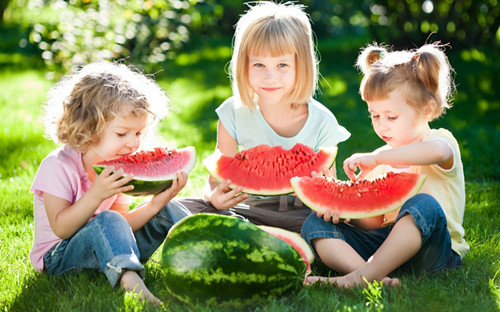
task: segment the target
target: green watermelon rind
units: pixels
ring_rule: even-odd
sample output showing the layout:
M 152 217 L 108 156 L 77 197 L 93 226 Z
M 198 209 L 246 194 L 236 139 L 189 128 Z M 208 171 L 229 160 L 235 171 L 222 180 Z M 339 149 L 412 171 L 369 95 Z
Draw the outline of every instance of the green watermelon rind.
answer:
M 124 185 L 133 185 L 135 189 L 123 193 L 132 196 L 147 196 L 154 195 L 158 194 L 171 187 L 174 178 L 176 180 L 176 173 L 174 173 L 167 175 L 159 177 L 136 177 Z M 192 156 L 190 162 L 180 169 L 184 171 L 187 175 L 194 167 L 196 162 L 196 152 L 194 146 L 187 146 L 189 147 L 180 148 L 176 150 L 180 153 L 188 153 Z M 99 175 L 105 168 L 107 166 L 99 165 L 94 165 L 93 167 L 95 172 Z
M 242 192 L 253 195 L 272 196 L 289 194 L 293 192 L 291 185 L 289 185 L 280 189 L 261 189 L 257 190 L 237 184 L 232 181 L 228 188 L 234 189 L 239 186 L 243 186 Z M 219 182 L 226 180 L 218 174 L 217 163 L 218 159 L 223 155 L 220 150 L 216 149 L 211 155 L 204 159 L 202 161 L 205 166 L 207 170 L 213 178 Z M 334 163 L 338 150 L 336 146 L 330 147 L 320 147 L 317 153 L 323 152 L 330 156 L 325 162 L 323 166 L 318 166 L 318 171 L 322 171 L 323 167 L 331 168 Z
M 301 183 L 304 178 L 302 177 L 295 177 L 290 180 L 293 189 L 297 197 L 307 206 L 313 210 L 323 214 L 327 211 L 339 213 L 339 218 L 348 219 L 358 219 L 372 217 L 382 215 L 400 208 L 407 200 L 417 194 L 423 185 L 426 179 L 426 175 L 420 174 L 412 188 L 408 190 L 406 194 L 400 196 L 393 204 L 382 207 L 375 208 L 371 207 L 369 211 L 350 211 L 338 206 L 333 207 L 333 198 L 330 206 L 324 206 L 314 201 L 314 198 L 318 198 L 319 194 L 317 193 L 311 196 L 308 196 L 301 187 Z M 330 178 L 322 177 L 322 178 L 327 180 Z
M 162 266 L 166 288 L 171 295 L 181 301 L 190 304 L 200 303 L 234 308 L 257 304 L 272 296 L 286 295 L 301 286 L 306 272 L 306 267 L 299 253 L 288 243 L 264 231 L 253 224 L 235 217 L 201 213 L 184 218 L 172 227 L 165 241 L 162 252 Z

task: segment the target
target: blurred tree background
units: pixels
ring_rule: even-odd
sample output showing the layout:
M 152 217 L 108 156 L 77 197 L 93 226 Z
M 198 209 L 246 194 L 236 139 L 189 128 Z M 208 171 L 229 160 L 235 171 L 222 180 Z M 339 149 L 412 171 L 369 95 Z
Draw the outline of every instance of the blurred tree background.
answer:
M 211 150 L 214 144 L 216 121 L 214 110 L 231 93 L 228 82 L 227 64 L 231 55 L 231 42 L 235 24 L 248 7 L 244 1 L 224 0 L 0 0 L 0 68 L 5 73 L 23 70 L 36 70 L 42 72 L 49 81 L 53 81 L 75 67 L 98 59 L 123 60 L 155 75 L 164 85 L 179 109 L 175 115 L 178 120 L 170 121 L 164 130 L 165 135 L 181 144 L 198 144 L 202 150 Z M 432 126 L 452 129 L 459 139 L 468 178 L 483 180 L 500 180 L 500 158 L 494 156 L 500 141 L 500 100 L 495 83 L 500 75 L 500 25 L 500 8 L 497 0 L 364 0 L 358 1 L 336 0 L 301 0 L 311 18 L 320 57 L 320 89 L 316 98 L 332 110 L 352 134 L 352 140 L 348 140 L 339 152 L 339 159 L 345 159 L 349 153 L 374 149 L 380 144 L 369 123 L 359 117 L 365 116 L 366 106 L 357 94 L 360 76 L 353 66 L 360 47 L 374 41 L 391 45 L 396 49 L 406 49 L 420 46 L 429 40 L 452 44 L 447 52 L 456 71 L 457 93 L 455 97 L 455 107 L 445 117 L 433 122 Z M 187 131 L 177 124 L 193 126 L 197 141 L 182 141 Z
M 202 42 L 219 38 L 229 38 L 233 35 L 234 25 L 246 8 L 242 1 L 225 0 L 7 0 L 0 0 L 0 20 L 6 32 L 12 31 L 14 27 L 22 33 L 21 38 L 12 38 L 18 45 L 19 49 L 38 53 L 42 58 L 46 67 L 52 70 L 64 69 L 98 59 L 111 59 L 126 58 L 134 64 L 152 65 L 172 58 L 189 42 Z M 318 40 L 351 34 L 365 34 L 379 42 L 389 43 L 397 48 L 420 45 L 429 39 L 439 38 L 442 42 L 451 42 L 453 47 L 464 47 L 473 48 L 479 45 L 500 46 L 500 8 L 495 0 L 476 1 L 468 0 L 383 0 L 346 1 L 342 0 L 304 0 L 299 2 L 306 6 L 313 22 L 313 27 Z M 432 33 L 439 34 L 432 37 Z

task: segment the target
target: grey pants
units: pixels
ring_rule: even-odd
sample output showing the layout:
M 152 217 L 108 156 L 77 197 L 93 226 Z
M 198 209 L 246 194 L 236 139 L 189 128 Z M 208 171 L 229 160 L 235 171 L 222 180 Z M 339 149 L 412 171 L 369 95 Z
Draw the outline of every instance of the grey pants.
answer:
M 207 200 L 200 198 L 178 198 L 178 201 L 193 213 L 212 213 L 224 215 L 235 216 L 258 225 L 265 225 L 277 227 L 299 233 L 303 223 L 307 217 L 311 214 L 311 210 L 303 204 L 297 197 L 293 196 L 281 195 L 282 196 L 260 197 L 250 196 L 247 200 L 227 210 L 218 210 Z

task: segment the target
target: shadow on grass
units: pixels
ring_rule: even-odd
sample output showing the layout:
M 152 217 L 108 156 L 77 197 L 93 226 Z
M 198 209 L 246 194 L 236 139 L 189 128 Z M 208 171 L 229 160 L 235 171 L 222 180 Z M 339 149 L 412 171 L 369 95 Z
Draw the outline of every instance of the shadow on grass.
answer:
M 55 276 L 49 276 L 45 274 L 36 274 L 35 278 L 27 280 L 24 286 L 22 293 L 16 297 L 9 309 L 11 311 L 136 311 L 133 306 L 142 306 L 138 299 L 127 300 L 127 294 L 122 290 L 118 288 L 112 289 L 104 275 L 97 271 L 85 271 L 73 275 Z M 144 311 L 157 311 L 161 310 L 149 302 L 145 304 Z

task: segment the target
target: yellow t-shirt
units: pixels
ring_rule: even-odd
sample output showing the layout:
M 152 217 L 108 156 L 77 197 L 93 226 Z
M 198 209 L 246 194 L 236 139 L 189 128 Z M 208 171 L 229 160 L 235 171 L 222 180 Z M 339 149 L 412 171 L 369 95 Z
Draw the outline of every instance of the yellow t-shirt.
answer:
M 414 173 L 418 173 L 426 175 L 426 180 L 419 193 L 426 193 L 432 195 L 440 204 L 447 218 L 447 226 L 451 237 L 452 245 L 452 249 L 463 258 L 469 249 L 469 245 L 464 241 L 464 230 L 462 226 L 465 204 L 465 191 L 463 167 L 459 147 L 457 142 L 452 133 L 445 129 L 432 129 L 429 135 L 424 138 L 424 141 L 438 140 L 442 140 L 448 143 L 453 150 L 454 162 L 452 169 L 446 170 L 437 165 L 411 166 L 403 169 L 399 168 L 394 168 L 388 165 L 382 165 L 378 166 L 368 174 L 366 178 L 372 178 L 386 173 L 390 171 L 402 171 Z M 399 210 L 384 214 L 384 225 L 394 223 Z M 391 149 L 391 147 L 387 145 L 376 150 L 378 151 Z

